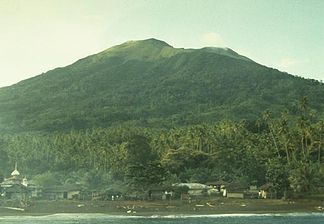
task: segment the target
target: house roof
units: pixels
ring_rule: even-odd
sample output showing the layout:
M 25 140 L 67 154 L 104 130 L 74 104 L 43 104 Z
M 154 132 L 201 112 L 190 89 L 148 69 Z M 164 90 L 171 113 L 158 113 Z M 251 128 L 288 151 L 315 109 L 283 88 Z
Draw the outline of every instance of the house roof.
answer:
M 11 174 L 11 176 L 19 176 L 20 175 L 19 171 L 15 169 Z
M 6 186 L 11 185 L 9 186 L 14 185 L 15 185 L 19 184 L 17 185 L 21 184 L 21 181 L 13 179 L 5 179 L 1 184 L 0 182 L 0 186 Z
M 207 185 L 199 183 L 179 183 L 177 184 L 172 185 L 175 186 L 181 187 L 186 186 L 191 190 L 198 190 L 209 189 L 209 187 Z
M 29 189 L 25 186 L 21 184 L 14 184 L 16 185 L 6 186 L 5 188 L 5 192 L 12 193 L 18 193 L 27 192 L 28 190 Z

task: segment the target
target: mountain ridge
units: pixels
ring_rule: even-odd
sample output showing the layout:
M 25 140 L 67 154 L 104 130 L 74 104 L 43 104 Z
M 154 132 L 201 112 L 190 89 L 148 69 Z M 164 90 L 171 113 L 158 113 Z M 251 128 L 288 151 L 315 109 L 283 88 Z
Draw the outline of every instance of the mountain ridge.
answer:
M 68 66 L 54 69 L 35 77 L 18 83 L 12 86 L 0 89 L 0 131 L 50 131 L 91 128 L 97 126 L 109 126 L 123 123 L 127 124 L 162 128 L 207 122 L 213 122 L 224 119 L 239 119 L 255 120 L 264 110 L 271 109 L 277 114 L 286 108 L 293 111 L 297 104 L 299 99 L 305 96 L 310 96 L 310 106 L 321 114 L 324 105 L 317 102 L 320 97 L 324 97 L 324 88 L 321 83 L 303 79 L 260 65 L 230 49 L 214 48 L 188 49 L 174 48 L 163 41 L 152 39 L 137 41 L 130 41 L 79 60 Z

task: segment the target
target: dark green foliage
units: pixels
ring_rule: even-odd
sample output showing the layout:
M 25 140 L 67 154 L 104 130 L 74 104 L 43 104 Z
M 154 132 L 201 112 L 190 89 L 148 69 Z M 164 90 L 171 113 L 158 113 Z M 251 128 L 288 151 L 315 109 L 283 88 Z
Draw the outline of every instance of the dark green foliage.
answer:
M 33 178 L 33 182 L 38 185 L 45 187 L 47 187 L 59 185 L 61 184 L 61 178 L 59 174 L 57 173 L 48 172 L 44 172 L 44 173 L 37 175 L 36 174 Z
M 323 177 L 320 172 L 320 168 L 321 168 L 319 164 L 315 163 L 296 162 L 296 163 L 291 166 L 292 170 L 290 172 L 289 181 L 293 190 L 297 193 L 302 195 L 306 192 L 313 192 L 317 190 L 317 185 L 318 187 L 321 183 Z
M 304 120 L 302 125 L 293 117 L 286 114 L 279 118 L 267 118 L 267 128 L 257 133 L 250 131 L 245 127 L 245 123 L 223 122 L 207 125 L 198 125 L 167 130 L 159 130 L 140 128 L 116 127 L 107 129 L 97 128 L 81 131 L 74 131 L 63 133 L 0 135 L 1 142 L 0 151 L 7 155 L 6 160 L 0 162 L 8 164 L 6 177 L 10 172 L 17 160 L 21 172 L 43 184 L 72 183 L 82 183 L 89 189 L 118 189 L 127 186 L 132 189 L 143 192 L 156 185 L 170 186 L 174 183 L 185 182 L 203 182 L 222 180 L 229 182 L 241 182 L 243 179 L 245 184 L 255 184 L 259 186 L 268 182 L 272 183 L 277 196 L 282 196 L 289 191 L 297 195 L 304 194 L 308 192 L 316 192 L 323 176 L 323 122 Z
M 324 134 L 323 109 L 324 87 L 321 83 L 292 76 L 260 65 L 228 49 L 205 48 L 198 50 L 175 49 L 163 42 L 151 39 L 143 41 L 125 43 L 84 59 L 64 68 L 59 68 L 9 87 L 0 89 L 0 178 L 9 175 L 16 161 L 20 171 L 41 184 L 48 185 L 67 183 L 81 183 L 89 189 L 111 192 L 116 190 L 126 192 L 128 188 L 144 192 L 155 185 L 168 186 L 178 182 L 204 182 L 221 180 L 234 183 L 260 185 L 271 182 L 277 196 L 285 196 L 288 191 L 295 195 L 316 192 L 323 178 L 324 144 Z
M 165 180 L 166 176 L 166 172 L 159 162 L 148 162 L 146 165 L 138 163 L 136 164 L 132 164 L 127 167 L 126 176 L 126 181 L 130 187 L 132 189 L 141 190 L 144 192 L 150 188 L 152 186 L 158 186 Z
M 253 121 L 265 110 L 270 108 L 276 115 L 286 107 L 294 114 L 297 110 L 298 100 L 304 96 L 308 96 L 310 108 L 320 113 L 323 109 L 324 88 L 322 83 L 312 80 L 307 80 L 289 75 L 260 65 L 240 55 L 229 49 L 207 48 L 195 50 L 175 49 L 161 41 L 151 39 L 142 41 L 128 42 L 80 60 L 69 66 L 55 69 L 39 76 L 23 81 L 13 86 L 0 89 L 0 131 L 61 131 L 85 129 L 95 127 L 106 127 L 122 123 L 139 126 L 165 128 L 219 121 L 225 119 L 229 119 L 238 121 L 242 119 Z
M 153 153 L 149 144 L 149 140 L 146 137 L 138 135 L 135 135 L 130 138 L 126 147 L 127 153 L 126 163 L 129 164 L 139 164 L 145 166 L 149 164 L 153 161 L 157 159 L 157 155 Z
M 273 184 L 273 187 L 274 191 L 278 194 L 279 192 L 279 196 L 283 196 L 284 192 L 286 192 L 289 188 L 289 179 L 288 181 L 290 169 L 289 168 L 286 163 L 279 158 L 275 158 L 273 159 L 269 159 L 268 163 L 267 164 L 267 171 L 266 175 L 267 181 Z

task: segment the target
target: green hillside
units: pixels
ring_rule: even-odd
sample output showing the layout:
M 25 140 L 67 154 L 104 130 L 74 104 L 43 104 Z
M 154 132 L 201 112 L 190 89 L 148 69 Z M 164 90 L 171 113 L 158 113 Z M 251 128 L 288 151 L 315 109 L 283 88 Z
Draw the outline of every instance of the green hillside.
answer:
M 253 121 L 258 118 L 263 111 L 269 109 L 275 113 L 288 109 L 294 113 L 299 100 L 304 96 L 308 97 L 310 108 L 318 112 L 322 117 L 324 92 L 324 85 L 314 80 L 307 80 L 263 66 L 229 49 L 215 48 L 189 49 L 180 49 L 174 48 L 162 41 L 151 39 L 140 41 L 132 41 L 113 47 L 102 52 L 82 59 L 64 68 L 58 68 L 11 86 L 0 89 L 0 131 L 4 132 L 31 131 L 57 131 L 75 129 L 83 129 L 93 127 L 107 127 L 122 123 L 145 127 L 169 127 L 218 121 L 225 119 L 236 120 L 246 119 Z
M 324 130 L 323 109 L 324 87 L 322 83 L 297 77 L 260 65 L 230 49 L 215 48 L 191 49 L 176 49 L 159 40 L 151 39 L 142 41 L 128 42 L 80 60 L 70 66 L 55 69 L 12 86 L 0 89 L 0 182 L 11 173 L 15 163 L 19 163 L 19 171 L 40 186 L 49 186 L 78 183 L 91 192 L 99 192 L 103 195 L 116 191 L 125 194 L 140 192 L 144 194 L 158 186 L 168 188 L 175 183 L 186 182 L 203 183 L 222 180 L 246 189 L 251 185 L 260 186 L 271 183 L 274 197 L 308 197 L 312 194 L 320 194 L 324 177 Z

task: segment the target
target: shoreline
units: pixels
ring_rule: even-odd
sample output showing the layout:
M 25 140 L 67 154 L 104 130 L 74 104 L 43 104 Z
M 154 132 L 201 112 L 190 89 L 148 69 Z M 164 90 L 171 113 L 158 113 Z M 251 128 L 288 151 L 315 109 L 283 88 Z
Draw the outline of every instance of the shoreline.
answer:
M 100 213 L 64 213 L 42 214 L 44 213 L 38 214 L 31 213 L 27 214 L 1 214 L 0 220 L 4 218 L 13 217 L 29 217 L 42 218 L 49 217 L 53 216 L 53 217 L 57 216 L 75 218 L 87 218 L 91 217 L 124 218 L 185 218 L 214 217 L 248 217 L 252 216 L 259 217 L 267 217 L 272 216 L 276 217 L 285 216 L 291 216 L 295 217 L 302 216 L 317 216 L 324 217 L 324 212 L 291 212 L 273 213 L 269 212 L 267 213 L 225 213 L 203 214 L 188 214 L 184 213 L 174 214 L 152 214 L 130 215 L 122 214 Z
M 1 203 L 0 212 L 0 216 L 46 216 L 58 214 L 98 214 L 118 216 L 141 216 L 145 217 L 152 216 L 175 216 L 224 215 L 239 214 L 243 215 L 252 214 L 258 215 L 267 214 L 285 214 L 317 213 L 324 214 L 324 200 L 302 200 L 286 201 L 277 199 L 275 200 L 269 199 L 265 200 L 255 199 L 226 199 L 208 200 L 204 199 L 190 203 L 178 200 L 172 201 L 68 201 L 34 201 L 23 211 L 9 209 L 4 207 L 15 207 L 8 203 Z

